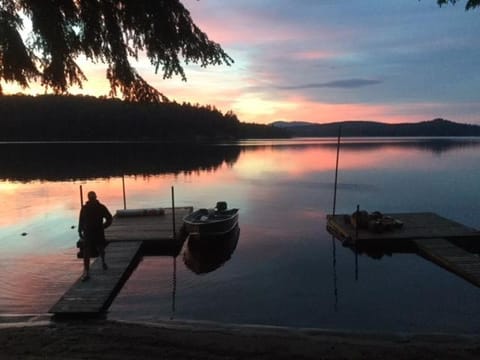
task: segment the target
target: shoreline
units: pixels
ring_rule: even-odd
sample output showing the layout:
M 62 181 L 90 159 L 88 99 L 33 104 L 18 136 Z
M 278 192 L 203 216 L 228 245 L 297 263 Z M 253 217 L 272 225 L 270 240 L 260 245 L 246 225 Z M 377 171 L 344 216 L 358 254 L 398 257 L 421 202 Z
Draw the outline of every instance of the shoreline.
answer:
M 52 321 L 37 317 L 37 321 L 16 322 L 0 324 L 0 347 L 2 351 L 2 359 L 24 358 L 33 359 L 59 359 L 70 358 L 109 359 L 154 358 L 183 359 L 266 359 L 274 358 L 283 359 L 299 358 L 304 359 L 408 359 L 421 357 L 423 359 L 465 359 L 480 358 L 480 334 L 462 335 L 432 333 L 428 334 L 348 332 L 309 328 L 294 328 L 267 326 L 236 325 L 202 322 L 171 321 L 167 322 L 137 322 L 114 320 L 82 320 Z

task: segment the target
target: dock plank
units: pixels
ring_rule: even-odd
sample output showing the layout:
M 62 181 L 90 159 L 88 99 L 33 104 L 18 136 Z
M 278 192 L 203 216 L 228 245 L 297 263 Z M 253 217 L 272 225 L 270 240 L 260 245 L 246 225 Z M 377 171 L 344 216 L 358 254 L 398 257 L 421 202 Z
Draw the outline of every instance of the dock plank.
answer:
M 136 241 L 128 242 L 124 242 L 110 243 L 106 249 L 106 260 L 109 267 L 107 270 L 103 270 L 101 264 L 101 260 L 97 259 L 91 266 L 91 277 L 88 281 L 82 282 L 79 278 L 72 286 L 48 312 L 58 315 L 71 315 L 100 314 L 107 310 L 111 303 L 126 281 L 137 264 L 139 259 L 139 253 L 141 246 L 141 241 Z
M 457 246 L 446 239 L 442 238 L 432 238 L 430 239 L 416 239 L 412 241 L 418 246 L 420 255 L 427 259 L 470 282 L 480 288 L 480 257 L 465 250 Z M 450 256 L 450 253 L 461 254 L 461 256 Z
M 110 242 L 133 241 L 149 241 L 168 242 L 177 241 L 181 234 L 181 229 L 183 225 L 183 218 L 194 210 L 192 207 L 179 207 L 175 209 L 175 220 L 176 234 L 177 238 L 174 239 L 173 230 L 173 212 L 171 208 L 166 208 L 164 215 L 140 216 L 131 216 L 123 217 L 115 215 L 112 224 L 105 232 L 106 239 Z

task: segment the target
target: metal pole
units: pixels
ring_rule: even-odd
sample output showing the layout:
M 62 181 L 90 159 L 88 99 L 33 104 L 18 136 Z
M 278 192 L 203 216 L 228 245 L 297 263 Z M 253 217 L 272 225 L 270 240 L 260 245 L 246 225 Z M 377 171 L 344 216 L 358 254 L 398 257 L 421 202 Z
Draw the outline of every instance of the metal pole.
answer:
M 125 182 L 124 175 L 122 175 L 122 184 L 123 194 L 123 198 L 124 210 L 126 210 L 126 199 Z
M 335 238 L 332 234 L 332 248 L 333 272 L 334 294 L 334 311 L 337 312 L 338 310 L 338 293 L 337 282 L 336 259 L 336 249 Z M 341 131 L 341 124 L 339 127 L 337 145 L 336 163 L 335 174 L 334 189 L 333 206 L 333 210 L 332 215 L 335 216 L 336 212 L 336 202 L 337 186 L 338 178 L 339 156 L 340 149 Z
M 174 188 L 172 185 L 171 190 L 172 208 L 172 216 L 173 234 L 173 238 L 176 239 L 176 229 L 175 212 L 175 199 L 174 192 Z
M 341 133 L 341 126 L 340 124 L 339 128 L 337 144 L 336 164 L 335 174 L 334 189 L 333 208 L 333 215 L 335 215 L 336 211 L 336 205 L 337 185 L 338 176 L 339 158 L 340 149 Z

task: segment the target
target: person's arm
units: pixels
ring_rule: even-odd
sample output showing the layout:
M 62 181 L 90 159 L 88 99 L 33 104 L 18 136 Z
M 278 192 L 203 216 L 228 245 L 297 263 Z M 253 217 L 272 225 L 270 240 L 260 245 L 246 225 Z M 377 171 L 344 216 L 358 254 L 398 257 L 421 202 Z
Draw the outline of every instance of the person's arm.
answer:
M 103 225 L 104 229 L 110 226 L 112 222 L 113 218 L 111 214 L 108 209 L 104 206 L 104 215 L 105 221 Z

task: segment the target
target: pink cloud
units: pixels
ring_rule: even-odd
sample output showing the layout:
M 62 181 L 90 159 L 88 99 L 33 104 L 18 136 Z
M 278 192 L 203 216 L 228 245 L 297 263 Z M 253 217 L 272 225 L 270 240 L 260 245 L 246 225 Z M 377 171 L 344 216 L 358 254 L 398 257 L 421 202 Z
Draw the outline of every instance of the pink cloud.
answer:
M 310 51 L 302 51 L 292 54 L 293 58 L 301 60 L 316 60 L 329 59 L 341 56 L 341 53 L 336 52 L 327 50 L 312 50 Z

